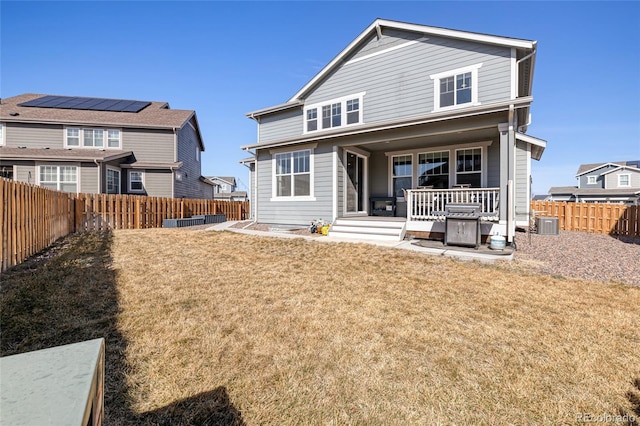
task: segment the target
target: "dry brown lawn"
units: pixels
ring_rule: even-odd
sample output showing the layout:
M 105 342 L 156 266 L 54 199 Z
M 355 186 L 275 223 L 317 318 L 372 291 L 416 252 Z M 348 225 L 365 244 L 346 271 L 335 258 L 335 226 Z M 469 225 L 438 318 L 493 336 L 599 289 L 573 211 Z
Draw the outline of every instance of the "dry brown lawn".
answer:
M 107 340 L 106 424 L 255 424 L 284 425 L 313 424 L 464 424 L 495 425 L 580 424 L 587 419 L 606 420 L 615 425 L 640 423 L 640 287 L 559 278 L 493 265 L 464 262 L 395 249 L 348 243 L 333 244 L 297 239 L 290 240 L 215 232 L 156 229 L 72 236 L 59 247 L 58 254 L 44 262 L 27 263 L 2 275 L 2 355 L 102 336 Z

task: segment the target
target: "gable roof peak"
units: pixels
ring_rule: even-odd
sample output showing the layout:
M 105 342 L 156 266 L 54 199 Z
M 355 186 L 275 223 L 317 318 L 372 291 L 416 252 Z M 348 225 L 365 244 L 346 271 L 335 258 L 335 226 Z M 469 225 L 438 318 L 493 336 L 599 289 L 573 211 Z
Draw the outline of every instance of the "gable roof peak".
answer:
M 382 37 L 383 28 L 388 28 L 421 33 L 427 35 L 438 36 L 448 38 L 452 38 L 517 48 L 534 51 L 537 43 L 536 41 L 528 40 L 450 29 L 403 22 L 377 18 L 346 47 L 303 87 L 287 101 L 286 105 L 299 101 L 318 83 L 346 58 L 357 49 L 364 40 L 375 32 L 378 37 Z

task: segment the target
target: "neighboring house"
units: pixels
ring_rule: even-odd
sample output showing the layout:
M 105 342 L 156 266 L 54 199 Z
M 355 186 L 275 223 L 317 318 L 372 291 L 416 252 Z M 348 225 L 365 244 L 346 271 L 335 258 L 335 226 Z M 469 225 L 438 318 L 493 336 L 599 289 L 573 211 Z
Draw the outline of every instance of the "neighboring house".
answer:
M 550 196 L 547 194 L 538 194 L 532 197 L 532 201 L 548 201 L 550 200 Z
M 246 191 L 233 191 L 235 192 L 221 193 L 217 193 L 213 196 L 216 200 L 237 201 L 248 201 L 248 195 Z
M 574 187 L 550 187 L 549 193 L 554 201 L 596 202 L 601 203 L 615 203 L 638 204 L 640 197 L 640 160 L 629 161 L 587 164 L 580 165 L 576 175 L 578 186 Z
M 4 177 L 67 192 L 83 193 L 131 194 L 178 198 L 212 198 L 214 186 L 201 176 L 201 154 L 205 149 L 195 112 L 191 110 L 171 110 L 167 102 L 154 102 L 28 94 L 0 100 L 0 170 Z
M 231 193 L 236 191 L 237 189 L 236 181 L 234 177 L 207 176 L 206 179 L 216 185 L 216 193 Z
M 258 124 L 258 141 L 242 148 L 253 155 L 253 159 L 240 161 L 250 168 L 253 217 L 260 223 L 305 225 L 318 218 L 333 221 L 387 212 L 407 219 L 402 230 L 422 237 L 444 232 L 443 211 L 447 202 L 466 201 L 482 203 L 483 234 L 503 233 L 511 242 L 517 224 L 527 225 L 530 206 L 530 160 L 539 160 L 546 146 L 546 141 L 525 134 L 529 122 L 536 43 L 532 41 L 377 19 L 285 103 L 247 113 Z

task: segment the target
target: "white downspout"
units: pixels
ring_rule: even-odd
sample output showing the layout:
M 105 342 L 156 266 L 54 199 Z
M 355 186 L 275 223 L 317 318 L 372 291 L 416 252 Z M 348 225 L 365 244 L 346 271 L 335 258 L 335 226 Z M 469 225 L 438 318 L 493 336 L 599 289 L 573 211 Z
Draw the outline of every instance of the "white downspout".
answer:
M 98 194 L 101 194 L 102 192 L 101 181 L 102 181 L 101 176 L 101 168 L 99 163 L 97 159 L 94 159 L 94 163 L 95 163 L 98 169 Z

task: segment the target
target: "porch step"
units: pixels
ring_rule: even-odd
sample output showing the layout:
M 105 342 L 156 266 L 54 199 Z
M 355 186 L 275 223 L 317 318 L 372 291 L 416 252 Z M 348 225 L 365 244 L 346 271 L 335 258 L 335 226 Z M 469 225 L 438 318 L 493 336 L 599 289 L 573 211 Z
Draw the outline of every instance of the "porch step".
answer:
M 403 241 L 406 229 L 406 223 L 397 221 L 373 220 L 341 219 L 337 219 L 333 224 L 329 230 L 329 236 L 334 237 L 354 239 L 361 239 L 385 241 Z

